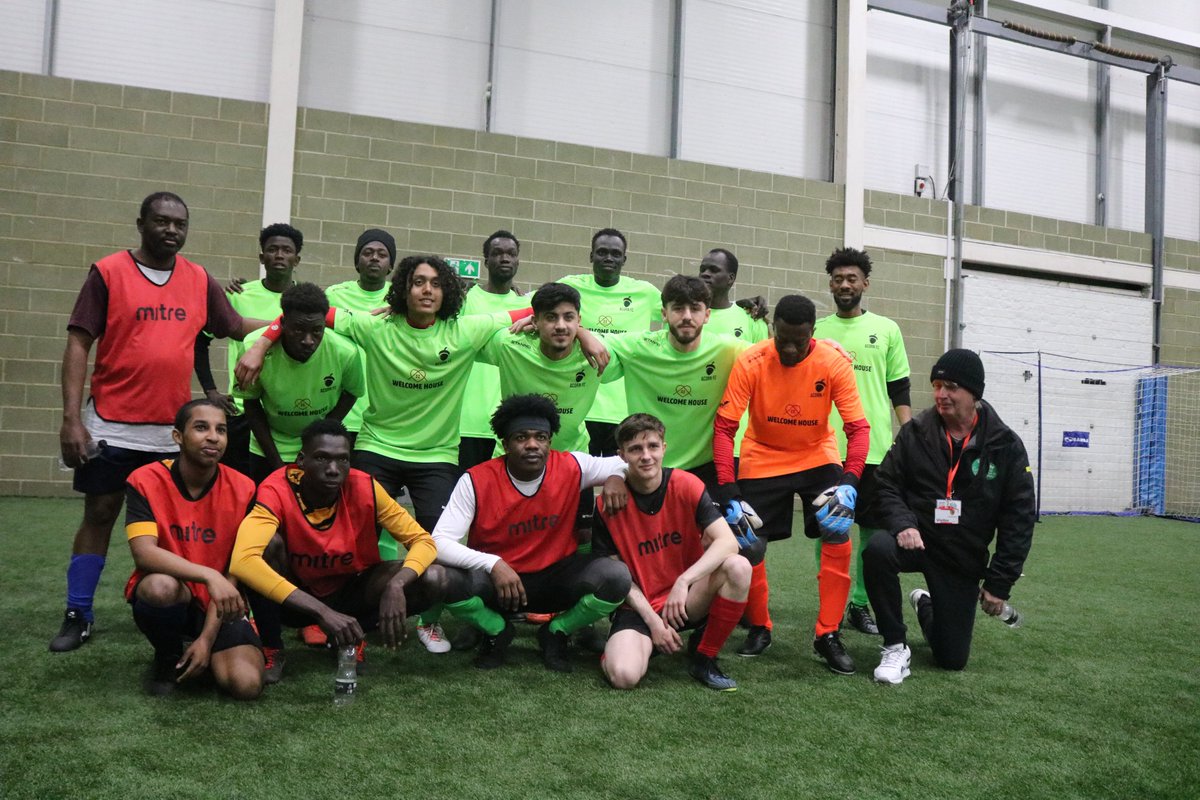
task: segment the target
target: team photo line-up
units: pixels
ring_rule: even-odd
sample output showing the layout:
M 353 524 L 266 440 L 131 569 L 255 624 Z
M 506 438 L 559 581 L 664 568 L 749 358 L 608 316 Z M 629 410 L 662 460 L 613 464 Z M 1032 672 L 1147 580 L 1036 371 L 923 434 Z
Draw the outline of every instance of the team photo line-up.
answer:
M 482 242 L 484 277 L 469 287 L 439 255 L 398 256 L 393 236 L 379 229 L 364 230 L 353 249 L 356 278 L 323 289 L 294 279 L 305 238 L 290 224 L 269 224 L 259 235 L 260 280 L 222 285 L 183 255 L 190 214 L 182 197 L 163 190 L 143 199 L 136 224 L 141 243 L 92 264 L 68 321 L 62 375 L 61 455 L 85 504 L 67 568 L 66 611 L 50 650 L 72 652 L 93 638 L 93 600 L 121 508 L 135 568 L 124 589 L 136 625 L 153 647 L 145 688 L 161 696 L 203 674 L 236 699 L 254 699 L 285 675 L 284 627 L 296 628 L 305 644 L 334 648 L 361 667 L 369 629 L 390 649 L 407 638 L 407 617 L 416 616 L 417 639 L 432 654 L 469 649 L 479 670 L 503 667 L 519 620 L 533 624 L 545 668 L 570 673 L 581 649 L 598 654 L 602 676 L 617 690 L 638 687 L 653 655 L 682 652 L 688 675 L 714 691 L 738 689 L 717 658 L 739 624 L 747 629 L 736 655 L 758 658 L 772 645 L 767 543 L 791 537 L 796 499 L 819 566 L 812 655 L 838 676 L 857 672 L 840 638 L 846 627 L 882 639 L 875 681 L 898 685 L 911 673 L 899 573 L 922 572 L 927 588 L 913 589 L 909 601 L 936 666 L 959 671 L 967 664 L 977 609 L 1001 617 L 1030 547 L 1035 513 L 1033 480 L 1024 446 L 985 399 L 984 366 L 975 352 L 955 348 L 939 357 L 929 376 L 934 406 L 912 414 L 908 357 L 898 325 L 861 307 L 873 266 L 866 251 L 838 248 L 825 263 L 835 313 L 818 319 L 815 304 L 801 294 L 732 301 L 739 260 L 723 247 L 705 253 L 696 275 L 674 275 L 661 288 L 623 275 L 628 239 L 611 227 L 592 235 L 590 274 L 569 275 L 525 295 L 513 285 L 520 265 L 520 239 L 501 229 Z M 211 338 L 229 338 L 229 391 L 216 387 L 209 361 Z M 462 622 L 452 643 L 441 625 L 446 617 Z M 192 399 L 193 371 L 206 396 Z

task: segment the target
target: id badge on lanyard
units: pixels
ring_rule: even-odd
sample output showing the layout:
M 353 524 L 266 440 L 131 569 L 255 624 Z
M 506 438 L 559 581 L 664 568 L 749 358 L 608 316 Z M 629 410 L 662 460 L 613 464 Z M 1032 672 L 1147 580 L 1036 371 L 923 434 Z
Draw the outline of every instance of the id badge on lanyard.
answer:
M 964 442 L 958 458 L 952 463 L 948 472 L 946 493 L 944 498 L 940 498 L 936 501 L 934 509 L 934 523 L 938 525 L 955 525 L 959 524 L 962 511 L 962 502 L 953 498 L 953 480 L 956 475 L 967 446 L 973 433 L 977 420 L 977 416 L 973 422 L 971 432 Z M 951 454 L 953 454 L 953 442 L 947 430 L 946 437 Z

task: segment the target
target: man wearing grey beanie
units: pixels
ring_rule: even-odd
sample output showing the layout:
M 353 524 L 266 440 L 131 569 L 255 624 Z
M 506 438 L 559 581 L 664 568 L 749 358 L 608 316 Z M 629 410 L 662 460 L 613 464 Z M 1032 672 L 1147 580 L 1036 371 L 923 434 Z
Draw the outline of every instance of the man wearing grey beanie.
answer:
M 909 597 L 936 664 L 944 669 L 963 670 L 969 657 L 977 601 L 987 615 L 1000 615 L 1029 553 L 1036 514 L 1033 480 L 1024 444 L 983 398 L 986 372 L 978 355 L 968 349 L 953 349 L 940 356 L 930 374 L 935 402 L 903 428 L 877 472 L 877 510 L 884 527 L 873 536 L 863 554 L 865 584 L 884 642 L 874 680 L 898 685 L 910 674 L 911 653 L 902 616 L 899 572 L 923 572 L 928 589 L 915 589 Z M 996 550 L 989 560 L 989 547 L 994 537 Z

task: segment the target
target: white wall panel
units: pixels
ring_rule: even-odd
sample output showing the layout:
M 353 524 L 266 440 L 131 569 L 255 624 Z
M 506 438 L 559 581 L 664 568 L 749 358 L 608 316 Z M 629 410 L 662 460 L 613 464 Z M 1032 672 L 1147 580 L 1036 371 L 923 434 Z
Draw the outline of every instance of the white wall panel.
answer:
M 273 23 L 273 0 L 61 0 L 55 49 L 56 75 L 72 78 L 265 102 L 268 97 Z
M 1168 119 L 1166 161 L 1167 166 L 1166 183 L 1165 231 L 1167 236 L 1196 240 L 1200 238 L 1200 86 L 1173 81 L 1168 85 Z
M 1059 356 L 1043 356 L 1041 409 L 1042 419 L 1041 507 L 1045 511 L 1123 511 L 1131 504 L 1136 391 L 1135 377 L 1121 372 L 1094 372 L 1150 363 L 1153 304 L 1137 294 L 1068 283 L 967 271 L 964 282 L 964 347 L 979 351 L 1038 351 Z M 1037 476 L 1038 440 L 1038 408 L 1037 355 L 1005 356 L 983 353 L 986 375 L 985 396 L 1005 421 L 1023 440 Z M 1089 432 L 1089 447 L 1063 447 L 1064 431 Z M 1100 379 L 1103 383 L 1082 383 L 1083 378 Z
M 46 0 L 6 0 L 0 7 L 0 69 L 35 73 L 39 73 L 42 69 Z
M 1111 81 L 1110 124 L 1111 144 L 1110 148 L 1108 225 L 1114 227 L 1140 231 L 1144 229 L 1144 216 L 1146 75 L 1120 69 L 1111 69 L 1110 74 Z
M 985 190 L 985 206 L 1080 222 L 1092 222 L 1095 150 L 1093 84 L 1088 61 L 991 38 L 988 43 L 988 92 Z
M 659 155 L 668 154 L 670 142 L 673 43 L 670 0 L 615 0 L 603 3 L 562 3 L 551 0 L 506 0 L 499 4 L 493 131 Z
M 1193 0 L 1155 0 L 1151 2 L 1144 0 L 1107 0 L 1107 10 L 1135 18 L 1194 33 L 1200 33 L 1200 4 Z
M 680 157 L 685 159 L 827 180 L 830 173 L 832 22 L 832 3 L 815 0 L 793 3 L 774 1 L 690 0 L 684 4 L 681 76 Z
M 485 96 L 489 55 L 490 0 L 458 0 L 448 3 L 431 3 L 420 0 L 309 0 L 306 11 L 299 102 L 302 106 L 432 124 L 481 129 L 485 126 Z
M 920 163 L 932 167 L 939 197 L 945 192 L 947 175 L 949 108 L 949 35 L 947 27 L 902 17 L 882 11 L 870 11 L 867 15 L 867 114 L 865 187 L 908 195 L 912 190 L 915 164 Z

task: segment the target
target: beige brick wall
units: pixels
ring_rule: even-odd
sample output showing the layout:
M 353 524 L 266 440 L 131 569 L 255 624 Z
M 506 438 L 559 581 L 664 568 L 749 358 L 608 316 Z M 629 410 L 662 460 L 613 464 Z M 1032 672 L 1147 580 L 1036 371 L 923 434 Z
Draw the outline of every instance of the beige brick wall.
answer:
M 523 240 L 520 286 L 529 289 L 562 275 L 587 270 L 590 235 L 597 227 L 620 227 L 631 239 L 627 274 L 660 284 L 669 274 L 694 271 L 701 255 L 712 246 L 727 246 L 740 258 L 739 295 L 764 294 L 772 303 L 787 292 L 804 292 L 830 310 L 823 260 L 841 243 L 843 187 L 823 182 L 554 142 L 302 109 L 299 117 L 292 221 L 307 237 L 298 277 L 325 285 L 354 277 L 350 262 L 356 236 L 366 227 L 385 227 L 395 235 L 399 251 L 477 257 L 483 238 L 497 228 L 509 228 Z M 176 191 L 190 203 L 192 222 L 186 253 L 219 277 L 257 277 L 257 235 L 261 215 L 266 108 L 261 104 L 0 71 L 0 417 L 0 494 L 69 494 L 68 478 L 54 467 L 60 411 L 59 369 L 67 317 L 90 262 L 114 250 L 136 245 L 137 202 L 159 188 Z M 923 379 L 942 347 L 943 293 L 941 258 L 879 249 L 867 305 L 901 324 L 912 362 L 917 407 L 930 402 Z M 868 196 L 868 221 L 944 234 L 944 203 L 872 192 Z M 1006 237 L 1008 228 L 1043 235 L 1046 248 L 1086 240 L 1090 232 L 1057 222 L 975 209 L 979 235 Z M 1149 245 L 1126 232 L 1103 232 L 1097 243 L 1144 249 Z M 224 382 L 224 347 L 212 349 L 218 382 Z

